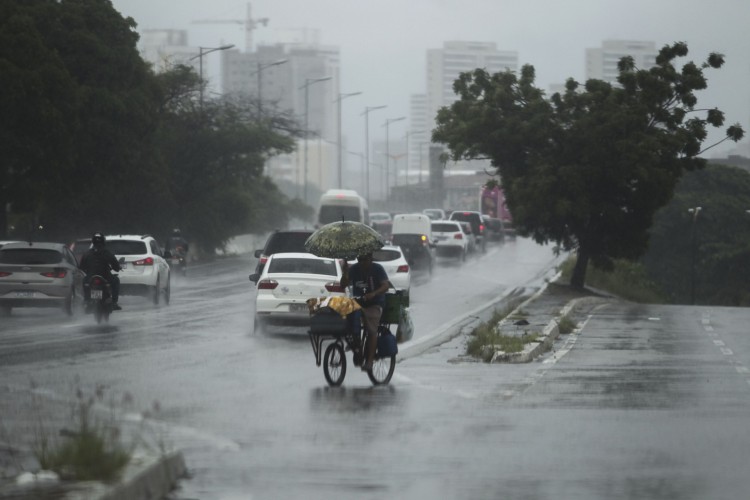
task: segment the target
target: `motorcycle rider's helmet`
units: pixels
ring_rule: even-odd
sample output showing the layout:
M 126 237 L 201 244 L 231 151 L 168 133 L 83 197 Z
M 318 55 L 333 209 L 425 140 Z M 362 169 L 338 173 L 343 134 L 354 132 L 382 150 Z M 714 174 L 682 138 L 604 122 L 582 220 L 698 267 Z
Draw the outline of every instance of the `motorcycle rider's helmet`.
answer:
M 93 234 L 91 241 L 92 245 L 96 247 L 97 246 L 103 246 L 105 243 L 105 238 L 103 234 L 99 232 Z

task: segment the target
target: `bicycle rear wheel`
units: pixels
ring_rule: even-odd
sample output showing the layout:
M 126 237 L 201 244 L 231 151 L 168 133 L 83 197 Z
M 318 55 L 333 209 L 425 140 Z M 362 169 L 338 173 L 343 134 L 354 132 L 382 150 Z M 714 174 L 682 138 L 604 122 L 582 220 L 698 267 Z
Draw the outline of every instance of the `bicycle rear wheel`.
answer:
M 335 387 L 340 386 L 344 379 L 346 372 L 346 359 L 343 346 L 337 342 L 329 344 L 324 355 L 324 374 L 327 381 L 330 386 Z

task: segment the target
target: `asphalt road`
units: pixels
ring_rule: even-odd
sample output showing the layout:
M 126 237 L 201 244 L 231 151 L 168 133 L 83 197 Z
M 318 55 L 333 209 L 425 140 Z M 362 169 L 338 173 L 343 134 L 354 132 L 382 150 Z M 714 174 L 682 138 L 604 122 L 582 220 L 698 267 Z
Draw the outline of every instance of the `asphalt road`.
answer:
M 746 497 L 750 479 L 745 472 L 750 441 L 745 430 L 750 402 L 750 343 L 743 328 L 748 317 L 744 309 L 657 307 L 613 303 L 581 318 L 583 330 L 560 338 L 552 352 L 530 364 L 492 365 L 466 362 L 461 356 L 466 338 L 462 335 L 414 357 L 407 344 L 390 386 L 373 388 L 365 374 L 350 369 L 342 388 L 328 388 L 302 328 L 279 329 L 261 337 L 252 332 L 252 285 L 246 280 L 254 259 L 239 257 L 191 269 L 189 278 L 174 282 L 172 305 L 156 307 L 139 298 L 123 298 L 124 311 L 114 315 L 109 326 L 97 327 L 89 315 L 66 321 L 53 311 L 20 310 L 0 324 L 0 380 L 16 389 L 34 385 L 59 398 L 71 397 L 71 387 L 103 384 L 111 393 L 130 393 L 140 408 L 158 408 L 148 426 L 148 438 L 182 450 L 193 477 L 182 482 L 173 499 L 298 498 L 628 498 L 713 499 Z M 555 260 L 551 250 L 518 238 L 460 266 L 442 262 L 432 279 L 420 278 L 411 293 L 416 331 L 412 346 L 429 345 L 429 338 L 476 321 L 484 306 L 520 289 L 530 293 L 547 277 Z

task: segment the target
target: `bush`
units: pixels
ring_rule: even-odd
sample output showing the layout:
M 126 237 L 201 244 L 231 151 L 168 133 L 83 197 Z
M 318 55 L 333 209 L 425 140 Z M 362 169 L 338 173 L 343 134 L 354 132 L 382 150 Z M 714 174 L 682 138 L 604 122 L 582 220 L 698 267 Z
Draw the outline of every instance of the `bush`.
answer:
M 595 288 L 603 290 L 628 300 L 641 303 L 666 303 L 665 295 L 655 283 L 651 280 L 642 264 L 620 259 L 615 261 L 613 271 L 607 271 L 601 270 L 590 264 L 587 269 L 586 276 L 586 285 Z M 575 263 L 575 257 L 570 257 L 561 266 L 561 280 L 569 282 Z

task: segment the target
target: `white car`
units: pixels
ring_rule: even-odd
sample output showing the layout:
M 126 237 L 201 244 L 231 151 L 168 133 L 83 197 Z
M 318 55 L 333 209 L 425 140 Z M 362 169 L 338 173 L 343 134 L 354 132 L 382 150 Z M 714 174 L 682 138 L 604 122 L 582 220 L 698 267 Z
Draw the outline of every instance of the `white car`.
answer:
M 162 253 L 161 248 L 155 239 L 148 235 L 106 235 L 105 240 L 106 247 L 120 261 L 122 269 L 119 273 L 120 285 L 120 295 L 137 295 L 149 297 L 156 306 L 162 297 L 165 304 L 169 304 L 171 292 L 170 267 Z
M 387 245 L 373 252 L 373 261 L 379 263 L 384 269 L 394 289 L 398 291 L 404 291 L 407 295 L 410 291 L 411 275 L 411 269 L 407 262 L 402 250 L 399 246 Z M 357 259 L 347 262 L 350 266 L 357 262 Z
M 461 222 L 448 220 L 438 220 L 431 223 L 433 238 L 436 245 L 436 255 L 441 256 L 455 257 L 463 262 L 470 251 L 470 241 Z
M 390 213 L 384 212 L 374 212 L 370 213 L 370 219 L 371 223 L 378 222 L 388 222 L 392 221 L 392 217 Z
M 309 310 L 306 301 L 311 298 L 343 296 L 345 291 L 341 284 L 342 270 L 337 259 L 323 258 L 307 253 L 275 253 L 269 257 L 257 282 L 255 327 L 257 332 L 271 319 L 286 320 L 309 321 Z

